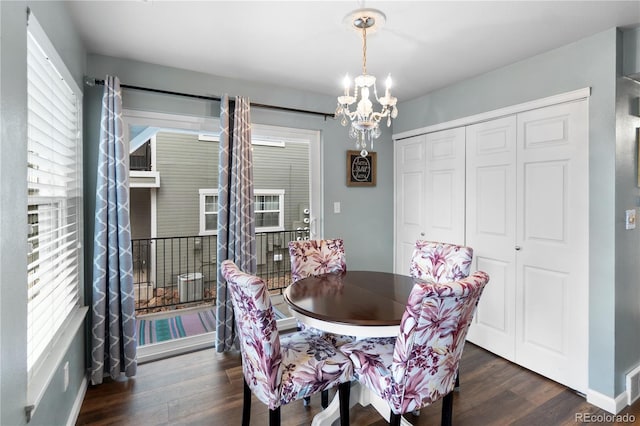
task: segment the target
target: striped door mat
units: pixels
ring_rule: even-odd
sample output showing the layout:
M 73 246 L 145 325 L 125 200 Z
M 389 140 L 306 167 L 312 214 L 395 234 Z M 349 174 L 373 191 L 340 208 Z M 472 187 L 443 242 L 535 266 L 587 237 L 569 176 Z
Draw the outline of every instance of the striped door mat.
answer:
M 172 317 L 153 319 L 137 318 L 138 344 L 140 346 L 202 334 L 215 331 L 215 315 L 214 310 L 210 309 L 201 311 L 182 314 L 177 314 Z
M 214 308 L 200 311 L 184 313 L 179 313 L 180 311 L 174 311 L 177 315 L 170 317 L 159 318 L 149 317 L 142 317 L 137 319 L 138 346 L 140 346 L 172 340 L 206 333 L 215 331 L 215 315 Z M 285 314 L 274 308 L 274 312 L 276 319 L 280 319 L 285 318 Z

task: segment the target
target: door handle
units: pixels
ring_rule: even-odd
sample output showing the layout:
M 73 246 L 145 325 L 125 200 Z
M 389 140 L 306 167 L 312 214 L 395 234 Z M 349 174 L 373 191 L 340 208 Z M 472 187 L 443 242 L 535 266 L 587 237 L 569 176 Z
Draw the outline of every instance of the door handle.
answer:
M 522 247 L 520 246 L 515 246 L 515 250 L 517 251 L 521 251 Z

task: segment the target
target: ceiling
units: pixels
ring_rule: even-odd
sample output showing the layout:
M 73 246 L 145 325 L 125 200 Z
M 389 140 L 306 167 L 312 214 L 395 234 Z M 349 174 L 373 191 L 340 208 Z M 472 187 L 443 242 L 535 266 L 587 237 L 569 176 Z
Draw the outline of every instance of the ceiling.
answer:
M 345 72 L 353 76 L 361 73 L 362 41 L 360 35 L 343 22 L 345 16 L 358 7 L 379 8 L 386 16 L 385 26 L 367 38 L 367 71 L 378 78 L 380 92 L 385 78 L 390 72 L 394 82 L 393 93 L 401 102 L 468 78 L 581 39 L 613 27 L 634 27 L 640 25 L 640 1 L 367 1 L 239 1 L 68 1 L 68 8 L 89 53 L 130 59 L 227 77 L 290 87 L 332 96 L 340 93 Z

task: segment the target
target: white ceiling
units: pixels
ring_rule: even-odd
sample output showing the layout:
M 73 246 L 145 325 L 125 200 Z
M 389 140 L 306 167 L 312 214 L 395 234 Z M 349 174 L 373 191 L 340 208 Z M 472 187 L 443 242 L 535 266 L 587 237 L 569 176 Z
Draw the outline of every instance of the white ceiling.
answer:
M 363 1 L 69 1 L 68 7 L 89 52 L 197 71 L 220 76 L 243 79 L 296 88 L 333 96 L 339 94 L 345 73 L 355 76 L 361 73 L 361 37 L 343 23 L 343 18 L 351 11 L 363 6 Z M 369 73 L 378 77 L 380 90 L 388 72 L 394 81 L 393 93 L 402 102 L 456 82 L 558 47 L 613 27 L 633 27 L 640 24 L 640 1 L 366 1 L 364 7 L 377 8 L 386 14 L 386 25 L 368 38 L 367 66 Z

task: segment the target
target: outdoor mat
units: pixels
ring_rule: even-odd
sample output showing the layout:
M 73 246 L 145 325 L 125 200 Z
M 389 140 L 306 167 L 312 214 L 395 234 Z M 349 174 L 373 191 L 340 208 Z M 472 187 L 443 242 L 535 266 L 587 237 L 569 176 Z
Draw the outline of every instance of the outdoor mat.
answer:
M 213 309 L 200 311 L 180 314 L 176 310 L 176 315 L 172 317 L 155 319 L 137 318 L 138 346 L 140 346 L 172 340 L 206 333 L 215 331 L 215 313 Z M 285 314 L 274 308 L 274 312 L 276 319 L 280 319 L 285 318 Z
M 147 319 L 143 317 L 137 319 L 138 343 L 139 346 L 167 341 L 206 333 L 215 331 L 215 312 L 211 309 L 196 312 L 192 312 L 181 314 L 176 313 L 173 317 L 154 319 L 155 318 Z

